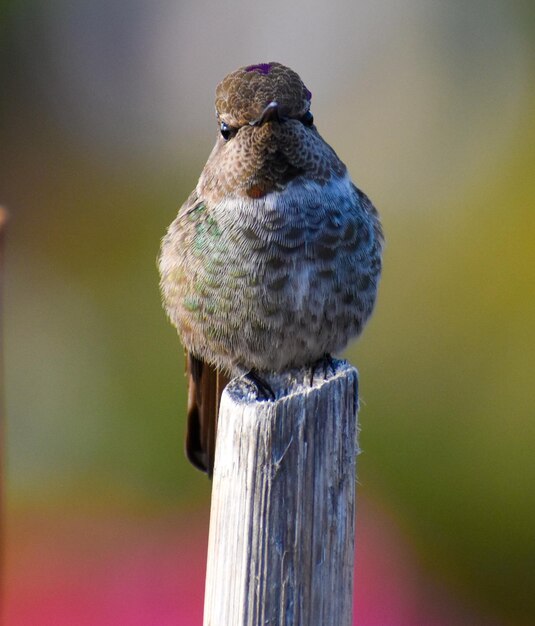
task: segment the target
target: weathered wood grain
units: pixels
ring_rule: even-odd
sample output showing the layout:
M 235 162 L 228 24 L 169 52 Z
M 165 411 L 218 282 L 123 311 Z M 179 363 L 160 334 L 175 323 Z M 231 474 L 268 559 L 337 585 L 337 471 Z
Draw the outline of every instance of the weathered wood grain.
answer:
M 344 361 L 334 361 L 334 371 L 325 380 L 325 372 L 317 373 L 310 386 L 311 370 L 300 370 L 269 378 L 269 382 L 276 395 L 276 401 L 257 401 L 254 390 L 243 378 L 232 381 L 224 392 L 220 413 L 213 484 L 204 619 L 204 626 L 350 626 L 352 619 L 354 548 L 356 437 L 358 398 L 358 375 L 356 370 Z

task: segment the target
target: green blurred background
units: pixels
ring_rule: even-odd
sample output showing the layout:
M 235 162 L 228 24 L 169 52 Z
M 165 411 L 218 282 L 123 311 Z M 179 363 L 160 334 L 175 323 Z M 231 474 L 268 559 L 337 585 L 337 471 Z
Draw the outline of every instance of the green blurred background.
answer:
M 385 510 L 422 574 L 487 623 L 535 624 L 535 358 L 535 10 L 529 2 L 498 0 L 319 2 L 220 3 L 159 1 L 5 2 L 0 3 L 0 122 L 2 165 L 0 200 L 10 211 L 6 256 L 5 299 L 5 347 L 7 423 L 7 602 L 23 588 L 17 574 L 21 546 L 44 525 L 71 519 L 138 520 L 181 519 L 187 537 L 188 520 L 209 508 L 209 482 L 186 463 L 182 451 L 185 393 L 182 352 L 176 335 L 161 310 L 155 261 L 161 236 L 194 185 L 216 135 L 212 96 L 218 80 L 240 65 L 277 59 L 297 70 L 313 93 L 313 110 L 319 130 L 347 164 L 356 183 L 369 194 L 381 213 L 387 238 L 383 280 L 376 312 L 361 340 L 346 354 L 360 369 L 362 402 L 359 496 Z M 67 537 L 76 555 L 76 533 Z

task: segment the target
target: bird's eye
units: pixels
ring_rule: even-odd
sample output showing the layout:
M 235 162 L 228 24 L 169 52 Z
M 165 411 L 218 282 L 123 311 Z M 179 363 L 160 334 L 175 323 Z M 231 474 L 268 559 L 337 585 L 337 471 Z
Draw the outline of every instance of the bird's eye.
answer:
M 234 135 L 236 131 L 232 128 L 228 126 L 225 122 L 221 122 L 220 129 L 221 134 L 225 141 L 227 141 Z
M 306 126 L 312 126 L 314 122 L 314 119 L 313 115 L 310 111 L 310 110 L 305 113 L 301 119 L 301 122 Z

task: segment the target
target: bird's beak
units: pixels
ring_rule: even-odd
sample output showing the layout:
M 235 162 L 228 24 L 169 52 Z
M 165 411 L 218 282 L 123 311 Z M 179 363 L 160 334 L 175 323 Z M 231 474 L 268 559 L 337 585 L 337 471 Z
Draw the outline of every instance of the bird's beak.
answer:
M 279 109 L 279 104 L 275 101 L 271 101 L 265 108 L 262 113 L 260 117 L 249 124 L 256 126 L 260 126 L 269 121 L 275 121 L 280 122 Z

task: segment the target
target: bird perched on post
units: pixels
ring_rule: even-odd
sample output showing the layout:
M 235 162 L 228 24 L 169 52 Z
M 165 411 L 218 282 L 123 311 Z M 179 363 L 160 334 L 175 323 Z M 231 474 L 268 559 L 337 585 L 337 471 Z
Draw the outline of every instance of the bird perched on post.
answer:
M 381 268 L 382 233 L 378 215 L 370 200 L 351 181 L 345 165 L 318 133 L 310 107 L 312 95 L 295 72 L 276 62 L 245 66 L 229 74 L 217 87 L 215 100 L 219 136 L 195 188 L 170 226 L 162 242 L 159 266 L 164 306 L 186 349 L 189 384 L 187 454 L 194 465 L 212 475 L 218 410 L 221 393 L 230 376 L 248 373 L 263 390 L 262 374 L 313 365 L 344 348 L 361 331 L 374 306 Z

